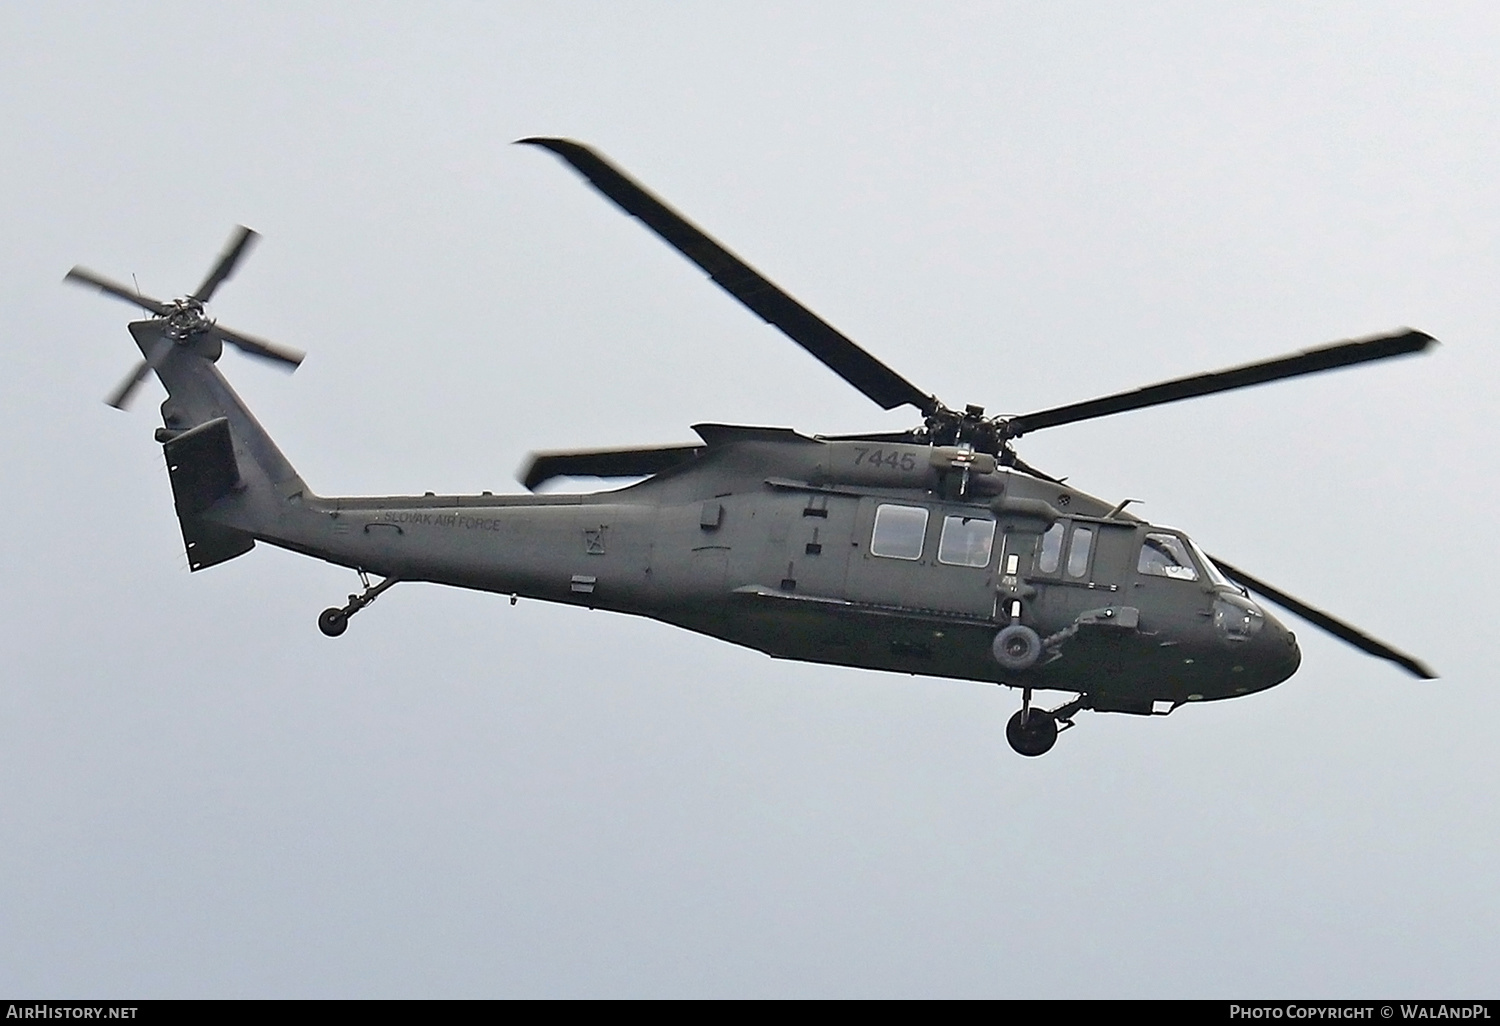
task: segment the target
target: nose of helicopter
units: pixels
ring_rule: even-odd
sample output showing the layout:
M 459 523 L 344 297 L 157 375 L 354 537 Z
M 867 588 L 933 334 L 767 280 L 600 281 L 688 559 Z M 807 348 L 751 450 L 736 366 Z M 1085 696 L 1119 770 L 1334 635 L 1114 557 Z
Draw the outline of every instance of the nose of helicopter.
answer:
M 1221 645 L 1227 645 L 1233 664 L 1232 672 L 1236 679 L 1233 691 L 1238 694 L 1269 688 L 1289 678 L 1299 667 L 1301 657 L 1295 635 L 1246 593 L 1225 589 L 1218 592 L 1213 605 L 1213 623 Z
M 1300 666 L 1301 654 L 1294 633 L 1269 613 L 1265 613 L 1264 626 L 1252 643 L 1255 650 L 1253 659 L 1258 669 L 1262 687 L 1270 687 L 1280 683 L 1291 677 Z

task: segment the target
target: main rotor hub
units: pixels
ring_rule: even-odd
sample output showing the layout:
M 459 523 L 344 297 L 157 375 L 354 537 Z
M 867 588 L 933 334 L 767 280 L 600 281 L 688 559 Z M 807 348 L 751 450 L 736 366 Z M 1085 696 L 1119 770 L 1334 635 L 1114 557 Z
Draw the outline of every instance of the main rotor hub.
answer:
M 936 446 L 965 446 L 976 452 L 999 456 L 1008 451 L 1005 421 L 1000 418 L 988 418 L 984 416 L 984 407 L 970 404 L 961 413 L 939 404 L 925 417 L 924 426 L 918 433 L 929 444 Z

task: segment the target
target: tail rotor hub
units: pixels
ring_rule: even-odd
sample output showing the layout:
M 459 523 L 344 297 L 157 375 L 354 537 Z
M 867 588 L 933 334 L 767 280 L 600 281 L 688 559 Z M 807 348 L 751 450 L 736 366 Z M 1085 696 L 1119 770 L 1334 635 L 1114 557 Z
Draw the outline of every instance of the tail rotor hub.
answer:
M 206 316 L 203 303 L 191 297 L 182 297 L 171 302 L 169 312 L 164 316 L 166 335 L 179 342 L 189 341 L 194 337 L 205 333 L 214 326 L 214 321 Z

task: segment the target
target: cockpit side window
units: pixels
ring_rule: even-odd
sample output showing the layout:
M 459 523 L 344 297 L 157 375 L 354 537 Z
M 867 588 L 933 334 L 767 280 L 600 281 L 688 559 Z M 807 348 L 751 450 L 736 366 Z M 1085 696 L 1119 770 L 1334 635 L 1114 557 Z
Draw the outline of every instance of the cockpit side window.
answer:
M 928 512 L 925 508 L 891 504 L 881 504 L 876 512 L 870 549 L 871 554 L 882 557 L 909 560 L 917 560 L 921 558 L 928 519 Z
M 1193 564 L 1184 541 L 1175 535 L 1151 531 L 1145 536 L 1138 562 L 1138 571 L 1145 574 L 1187 581 L 1198 581 L 1198 573 Z

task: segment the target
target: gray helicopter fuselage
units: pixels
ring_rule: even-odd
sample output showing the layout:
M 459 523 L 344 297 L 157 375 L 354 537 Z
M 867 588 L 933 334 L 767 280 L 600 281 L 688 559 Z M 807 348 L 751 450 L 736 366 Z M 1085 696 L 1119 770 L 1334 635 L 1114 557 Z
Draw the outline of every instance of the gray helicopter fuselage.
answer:
M 960 452 L 919 445 L 819 440 L 786 430 L 702 425 L 706 445 L 694 459 L 631 487 L 587 495 L 447 495 L 323 498 L 299 483 L 231 491 L 197 517 L 256 539 L 400 581 L 425 581 L 654 618 L 783 658 L 1092 694 L 1098 708 L 1149 713 L 1152 704 L 1231 697 L 1275 685 L 1295 671 L 1299 654 L 1287 631 L 1256 608 L 1255 632 L 1234 629 L 1249 600 L 1227 581 L 1214 581 L 1206 560 L 1180 535 L 1178 577 L 1141 572 L 1139 556 L 1147 535 L 1164 532 L 1066 486 L 987 463 L 965 472 L 950 465 Z M 998 629 L 1015 619 L 1058 641 L 1048 662 L 1022 673 L 1001 669 L 989 648 Z

